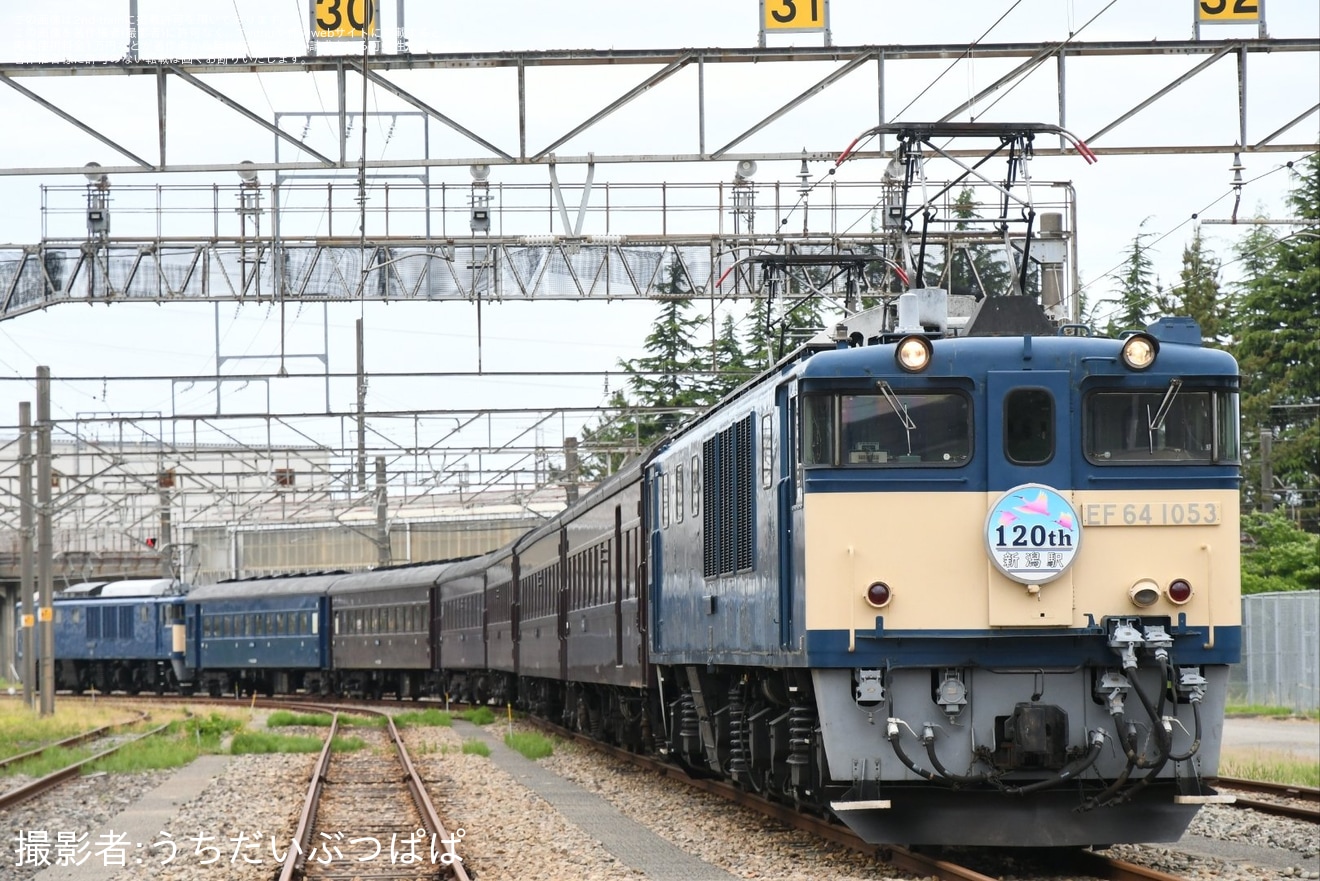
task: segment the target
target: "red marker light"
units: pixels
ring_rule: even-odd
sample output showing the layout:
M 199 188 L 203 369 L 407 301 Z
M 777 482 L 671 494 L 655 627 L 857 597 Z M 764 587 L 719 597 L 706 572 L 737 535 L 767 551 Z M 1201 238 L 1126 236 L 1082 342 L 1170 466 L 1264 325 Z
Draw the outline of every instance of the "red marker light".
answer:
M 1176 579 L 1169 584 L 1167 592 L 1168 597 L 1171 602 L 1181 605 L 1189 601 L 1193 594 L 1193 589 L 1189 582 L 1183 579 Z
M 866 601 L 872 606 L 876 608 L 882 608 L 888 605 L 892 599 L 892 593 L 888 585 L 882 582 L 875 582 L 868 587 L 865 596 Z

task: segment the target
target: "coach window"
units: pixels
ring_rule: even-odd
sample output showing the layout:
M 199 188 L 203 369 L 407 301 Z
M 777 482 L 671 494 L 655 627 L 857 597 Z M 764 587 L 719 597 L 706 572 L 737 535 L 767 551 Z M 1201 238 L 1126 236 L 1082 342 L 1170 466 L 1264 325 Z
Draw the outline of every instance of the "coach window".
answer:
M 683 522 L 684 518 L 684 467 L 682 463 L 675 465 L 675 473 L 674 477 L 675 485 L 675 498 L 674 502 L 675 520 L 679 523 Z
M 1054 435 L 1054 397 L 1045 389 L 1014 389 L 1005 397 L 1003 414 L 1004 420 L 1004 451 L 1009 461 L 1025 465 L 1043 464 L 1053 458 L 1055 442 Z
M 701 492 L 702 484 L 701 480 L 700 457 L 696 455 L 692 455 L 690 466 L 691 482 L 691 512 L 694 517 L 700 515 L 701 505 Z
M 668 493 L 668 487 L 665 473 L 657 474 L 656 486 L 661 503 L 661 519 L 662 527 L 668 527 L 670 522 L 670 499 Z

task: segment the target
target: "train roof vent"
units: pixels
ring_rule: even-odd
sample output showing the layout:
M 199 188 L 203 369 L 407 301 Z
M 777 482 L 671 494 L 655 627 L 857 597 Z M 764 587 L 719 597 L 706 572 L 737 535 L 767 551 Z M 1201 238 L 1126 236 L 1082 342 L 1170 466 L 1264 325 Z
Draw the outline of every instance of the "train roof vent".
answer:
M 1202 342 L 1202 336 L 1200 326 L 1193 318 L 1185 316 L 1172 316 L 1160 318 L 1148 326 L 1148 332 L 1162 343 L 1168 343 L 1200 346 Z

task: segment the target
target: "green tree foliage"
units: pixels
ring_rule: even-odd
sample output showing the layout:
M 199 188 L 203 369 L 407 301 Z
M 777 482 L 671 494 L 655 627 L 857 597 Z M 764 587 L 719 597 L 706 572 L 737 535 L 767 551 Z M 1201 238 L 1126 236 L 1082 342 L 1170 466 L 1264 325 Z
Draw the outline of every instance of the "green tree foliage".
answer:
M 1005 260 L 1002 246 L 990 246 L 982 244 L 967 244 L 955 249 L 949 260 L 948 292 L 954 295 L 972 295 L 979 299 L 985 295 L 996 296 L 1011 294 L 1011 271 Z M 960 219 L 955 224 L 955 230 L 966 231 L 975 227 L 973 220 L 978 218 L 977 209 L 972 190 L 965 187 L 956 198 L 953 205 L 955 216 Z
M 1118 288 L 1119 311 L 1108 327 L 1108 335 L 1115 336 L 1120 330 L 1145 327 L 1156 303 L 1157 285 L 1149 248 L 1145 242 L 1154 234 L 1141 231 L 1133 239 Z M 1141 228 L 1143 231 L 1148 218 L 1142 221 Z
M 809 283 L 821 284 L 824 280 L 819 276 L 790 275 L 786 282 L 788 293 L 780 298 L 763 298 L 755 300 L 746 320 L 747 332 L 745 339 L 747 364 L 757 370 L 766 368 L 797 348 L 821 330 L 823 323 L 820 298 L 810 290 Z
M 1179 283 L 1159 305 L 1163 314 L 1188 316 L 1199 322 L 1203 345 L 1221 347 L 1224 341 L 1223 336 L 1228 324 L 1228 304 L 1220 288 L 1219 279 L 1220 262 L 1213 252 L 1207 249 L 1198 226 L 1190 243 L 1184 248 Z
M 656 293 L 663 297 L 658 316 L 644 342 L 647 355 L 618 362 L 628 376 L 627 391 L 617 391 L 611 396 L 607 413 L 583 431 L 582 475 L 588 479 L 599 479 L 614 472 L 622 462 L 676 427 L 685 417 L 685 412 L 701 408 L 709 402 L 709 391 L 703 380 L 709 362 L 703 363 L 696 337 L 703 323 L 688 296 L 692 288 L 683 264 L 675 257 L 664 271 L 664 280 L 656 285 Z
M 1251 543 L 1242 550 L 1242 593 L 1247 594 L 1281 591 L 1308 590 L 1320 590 L 1320 536 L 1305 532 L 1285 516 L 1279 513 L 1267 514 L 1252 512 L 1243 517 L 1243 531 L 1251 538 Z
M 725 314 L 714 344 L 713 366 L 716 372 L 706 385 L 701 396 L 701 404 L 708 406 L 712 405 L 747 381 L 755 372 L 750 364 L 748 354 L 744 349 L 737 331 L 737 325 L 732 314 Z
M 1307 225 L 1269 243 L 1263 236 L 1249 237 L 1243 246 L 1258 249 L 1243 255 L 1246 272 L 1231 327 L 1235 338 L 1233 350 L 1242 371 L 1244 433 L 1266 428 L 1274 433 L 1271 463 L 1276 485 L 1284 488 L 1283 502 L 1300 501 L 1300 516 L 1308 531 L 1320 531 L 1320 155 L 1314 153 L 1303 163 L 1289 201 L 1293 214 Z M 1259 457 L 1248 465 L 1248 473 L 1257 475 L 1254 484 L 1259 487 Z

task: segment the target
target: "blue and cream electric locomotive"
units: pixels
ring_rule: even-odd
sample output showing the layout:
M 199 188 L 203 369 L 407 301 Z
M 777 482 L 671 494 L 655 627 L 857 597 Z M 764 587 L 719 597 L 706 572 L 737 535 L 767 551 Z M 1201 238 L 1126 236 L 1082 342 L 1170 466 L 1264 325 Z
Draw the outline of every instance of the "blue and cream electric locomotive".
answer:
M 1228 668 L 1240 654 L 1238 373 L 1229 354 L 1202 347 L 1195 323 L 1173 318 L 1119 340 L 1077 335 L 976 336 L 941 338 L 916 326 L 887 333 L 865 327 L 865 314 L 839 331 L 837 349 L 806 349 L 670 440 L 649 462 L 651 661 L 659 668 L 669 749 L 692 768 L 728 776 L 751 789 L 819 810 L 829 809 L 870 842 L 1043 846 L 1177 839 L 1200 804 L 1216 797 L 1202 780 L 1216 773 Z

